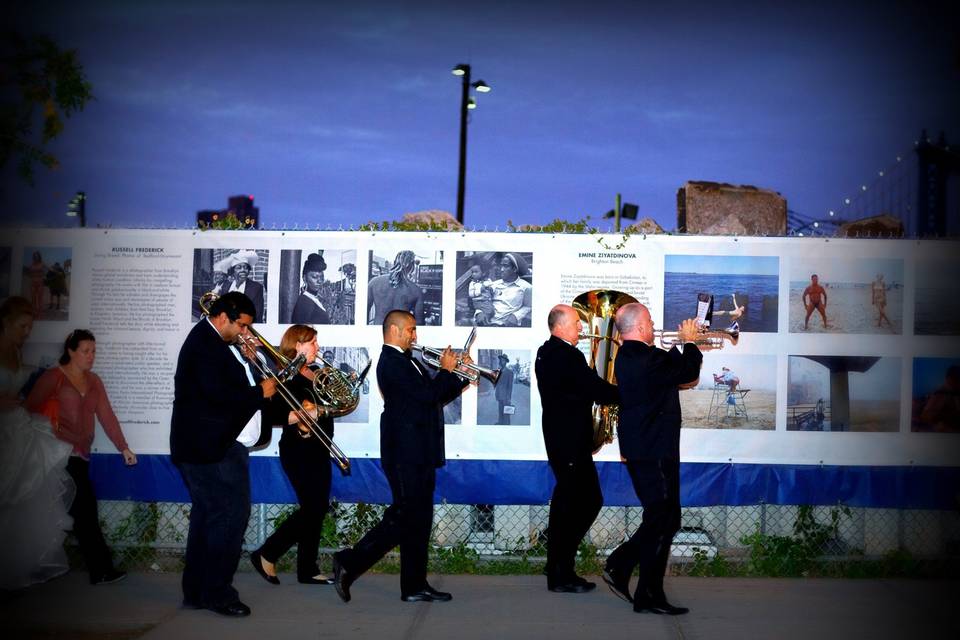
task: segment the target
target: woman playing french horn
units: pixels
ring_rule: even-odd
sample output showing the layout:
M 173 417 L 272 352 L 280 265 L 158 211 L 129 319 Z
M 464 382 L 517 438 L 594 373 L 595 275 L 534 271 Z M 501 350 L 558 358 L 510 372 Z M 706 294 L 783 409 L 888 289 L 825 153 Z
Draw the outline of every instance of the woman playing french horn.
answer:
M 324 518 L 328 510 L 331 482 L 331 459 L 329 450 L 320 439 L 313 435 L 308 427 L 299 422 L 297 415 L 283 400 L 272 402 L 265 416 L 265 422 L 284 427 L 278 450 L 281 464 L 297 495 L 300 508 L 288 517 L 265 542 L 262 547 L 249 555 L 254 568 L 270 584 L 279 584 L 274 564 L 296 543 L 297 548 L 297 580 L 303 584 L 332 584 L 332 580 L 321 574 L 317 563 L 319 542 Z M 312 391 L 315 374 L 310 365 L 316 361 L 318 352 L 317 331 L 310 326 L 297 324 L 288 328 L 281 339 L 279 350 L 282 355 L 291 360 L 302 354 L 306 364 L 285 385 L 310 415 L 331 442 L 334 434 L 334 422 L 323 405 L 318 406 Z

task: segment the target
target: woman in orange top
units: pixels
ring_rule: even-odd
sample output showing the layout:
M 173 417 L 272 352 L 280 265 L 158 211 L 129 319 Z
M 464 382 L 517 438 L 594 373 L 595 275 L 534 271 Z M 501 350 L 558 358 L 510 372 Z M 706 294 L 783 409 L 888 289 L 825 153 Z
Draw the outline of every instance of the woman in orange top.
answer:
M 89 573 L 91 584 L 106 584 L 122 580 L 126 574 L 114 568 L 110 551 L 105 542 L 99 523 L 97 504 L 89 474 L 89 459 L 94 433 L 94 417 L 98 418 L 106 434 L 123 457 L 126 465 L 133 465 L 137 463 L 136 455 L 129 449 L 102 382 L 91 370 L 95 361 L 96 345 L 94 335 L 86 330 L 75 330 L 67 337 L 58 367 L 52 367 L 40 377 L 26 400 L 26 409 L 37 412 L 51 396 L 56 394 L 59 404 L 59 417 L 53 431 L 57 437 L 73 445 L 73 450 L 66 468 L 76 484 L 76 497 L 70 511 L 74 519 L 74 533 L 78 539 Z

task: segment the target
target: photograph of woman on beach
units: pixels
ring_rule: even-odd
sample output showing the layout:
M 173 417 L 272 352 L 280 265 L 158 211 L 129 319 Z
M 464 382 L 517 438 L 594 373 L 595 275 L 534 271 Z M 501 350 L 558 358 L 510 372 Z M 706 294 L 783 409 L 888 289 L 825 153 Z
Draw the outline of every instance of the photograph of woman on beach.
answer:
M 69 318 L 71 270 L 72 266 L 72 249 L 65 247 L 26 247 L 23 252 L 21 294 L 30 301 L 33 307 L 36 320 L 46 320 L 65 321 Z
M 847 260 L 841 259 L 816 262 L 796 260 L 790 270 L 790 292 L 789 325 L 791 333 L 901 334 L 903 310 L 903 261 L 899 259 L 864 258 Z
M 684 428 L 774 430 L 776 422 L 777 357 L 772 355 L 732 355 L 726 350 L 705 352 L 698 386 L 683 390 L 679 394 L 682 410 Z
M 696 317 L 698 294 L 705 293 L 713 296 L 714 302 L 712 328 L 725 328 L 737 322 L 741 332 L 764 332 L 773 333 L 778 332 L 779 258 L 760 256 L 720 256 L 666 255 L 665 259 L 663 327 L 673 331 L 684 319 Z
M 918 432 L 960 433 L 960 357 L 956 358 L 915 358 L 913 362 L 913 384 L 911 422 L 911 431 Z
M 960 335 L 960 286 L 957 276 L 960 271 L 960 260 L 916 261 L 915 335 Z
M 807 355 L 788 357 L 787 431 L 802 431 L 895 432 L 899 430 L 901 365 L 901 358 L 866 356 L 826 356 Z

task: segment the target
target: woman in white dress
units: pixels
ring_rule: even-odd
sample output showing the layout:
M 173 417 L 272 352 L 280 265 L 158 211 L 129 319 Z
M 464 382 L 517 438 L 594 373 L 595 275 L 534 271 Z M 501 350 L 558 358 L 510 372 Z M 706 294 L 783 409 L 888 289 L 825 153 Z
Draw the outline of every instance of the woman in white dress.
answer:
M 9 590 L 20 589 L 65 573 L 69 568 L 63 545 L 67 530 L 73 525 L 68 510 L 74 494 L 74 485 L 65 468 L 73 446 L 54 437 L 50 421 L 46 417 L 29 413 L 21 407 L 21 390 L 32 372 L 22 361 L 22 347 L 30 333 L 34 318 L 32 304 L 24 298 L 11 296 L 0 307 L 0 589 Z

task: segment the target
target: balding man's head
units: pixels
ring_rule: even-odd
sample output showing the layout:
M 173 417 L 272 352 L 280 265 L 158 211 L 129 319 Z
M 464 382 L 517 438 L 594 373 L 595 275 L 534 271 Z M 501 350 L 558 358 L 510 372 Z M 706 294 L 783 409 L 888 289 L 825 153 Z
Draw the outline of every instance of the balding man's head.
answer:
M 572 344 L 577 344 L 582 328 L 579 316 L 574 308 L 565 304 L 558 304 L 552 308 L 548 315 L 548 327 L 551 334 Z
M 616 314 L 615 322 L 621 338 L 625 340 L 638 340 L 649 344 L 653 343 L 653 324 L 649 311 L 646 306 L 641 303 L 629 303 L 619 308 Z

